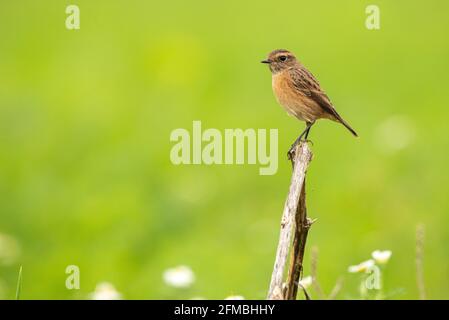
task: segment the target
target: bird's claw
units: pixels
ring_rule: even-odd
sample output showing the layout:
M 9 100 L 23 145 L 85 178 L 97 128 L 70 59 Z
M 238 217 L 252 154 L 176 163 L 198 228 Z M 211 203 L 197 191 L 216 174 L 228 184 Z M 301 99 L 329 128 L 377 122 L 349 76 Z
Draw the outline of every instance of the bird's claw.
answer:
M 306 139 L 302 140 L 301 138 L 301 140 L 291 146 L 287 153 L 288 160 L 292 161 L 294 157 L 296 148 L 297 145 L 303 143 L 310 143 L 313 147 L 313 141 Z
M 304 139 L 306 140 L 302 140 L 303 142 L 308 143 L 309 143 L 313 146 L 314 145 L 312 140 Z
M 295 151 L 295 147 L 291 147 L 287 153 L 287 156 L 288 160 L 292 161 L 294 157 Z

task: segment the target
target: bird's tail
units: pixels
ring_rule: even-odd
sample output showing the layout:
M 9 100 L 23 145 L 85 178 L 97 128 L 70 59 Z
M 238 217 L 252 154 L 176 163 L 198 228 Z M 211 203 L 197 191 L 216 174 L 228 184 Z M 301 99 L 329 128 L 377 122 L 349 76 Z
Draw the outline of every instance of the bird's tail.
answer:
M 356 130 L 352 129 L 350 125 L 344 120 L 340 117 L 338 117 L 338 122 L 339 122 L 345 126 L 355 137 L 358 137 L 358 134 L 354 131 Z

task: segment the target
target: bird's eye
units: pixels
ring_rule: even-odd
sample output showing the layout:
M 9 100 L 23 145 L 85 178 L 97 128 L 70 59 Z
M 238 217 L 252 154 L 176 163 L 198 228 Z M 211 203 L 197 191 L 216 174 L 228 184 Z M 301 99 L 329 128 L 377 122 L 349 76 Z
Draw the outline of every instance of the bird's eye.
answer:
M 281 56 L 280 55 L 279 60 L 283 62 L 287 60 L 287 56 Z

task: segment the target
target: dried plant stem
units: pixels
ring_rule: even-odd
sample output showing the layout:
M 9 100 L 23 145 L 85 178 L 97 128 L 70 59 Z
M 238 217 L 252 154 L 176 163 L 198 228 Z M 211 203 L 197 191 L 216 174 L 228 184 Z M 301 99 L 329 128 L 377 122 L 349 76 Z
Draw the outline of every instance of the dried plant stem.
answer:
M 322 289 L 319 283 L 317 278 L 318 258 L 318 248 L 317 246 L 313 246 L 311 250 L 311 267 L 312 285 L 314 289 L 317 293 L 320 299 L 325 299 L 325 294 Z
M 425 232 L 424 225 L 418 225 L 416 229 L 416 268 L 417 284 L 419 293 L 419 297 L 421 300 L 425 300 L 426 296 L 424 276 L 424 269 L 423 265 L 424 255 L 424 240 Z
M 290 264 L 284 296 L 286 300 L 295 300 L 297 295 L 298 283 L 302 274 L 303 264 L 303 260 L 308 231 L 312 223 L 307 217 L 307 213 L 305 201 L 305 179 L 304 181 L 295 218 L 295 230 L 290 260 Z M 306 297 L 308 296 L 305 291 Z
M 302 271 L 304 253 L 308 230 L 313 222 L 307 219 L 305 200 L 305 177 L 308 166 L 312 158 L 312 154 L 307 143 L 300 143 L 296 148 L 294 156 L 292 157 L 293 167 L 293 171 L 288 196 L 284 208 L 281 224 L 280 236 L 269 290 L 267 299 L 296 299 L 298 284 Z M 285 285 L 283 281 L 287 260 L 290 250 L 292 245 L 289 271 Z M 295 237 L 292 242 L 292 232 Z
M 344 282 L 343 277 L 339 277 L 337 280 L 335 285 L 328 297 L 327 299 L 330 300 L 334 300 L 342 288 Z

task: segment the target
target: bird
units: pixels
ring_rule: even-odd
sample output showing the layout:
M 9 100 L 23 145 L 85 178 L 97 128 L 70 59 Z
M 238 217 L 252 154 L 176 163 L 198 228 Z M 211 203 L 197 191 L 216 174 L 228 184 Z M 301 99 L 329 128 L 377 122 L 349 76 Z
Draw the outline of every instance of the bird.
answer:
M 272 75 L 272 88 L 275 96 L 278 102 L 289 114 L 306 123 L 305 129 L 294 142 L 288 152 L 289 159 L 291 159 L 295 148 L 302 138 L 306 141 L 312 127 L 318 119 L 328 119 L 340 123 L 344 126 L 356 137 L 358 136 L 356 132 L 338 113 L 331 102 L 329 98 L 322 89 L 319 83 L 309 70 L 289 51 L 284 49 L 278 49 L 270 52 L 266 60 L 260 61 L 268 65 Z

